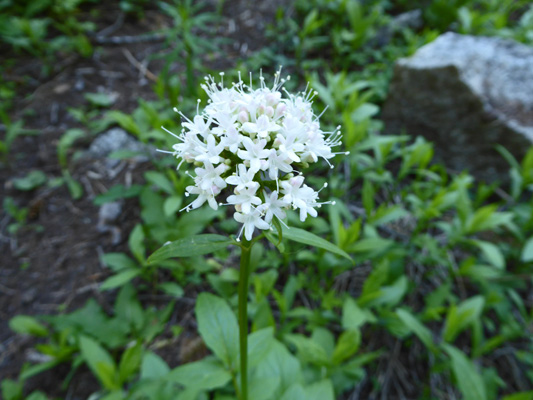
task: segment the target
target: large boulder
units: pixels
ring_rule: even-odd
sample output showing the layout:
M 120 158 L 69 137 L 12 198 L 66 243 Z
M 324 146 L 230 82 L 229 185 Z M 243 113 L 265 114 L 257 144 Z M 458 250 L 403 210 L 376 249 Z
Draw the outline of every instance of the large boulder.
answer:
M 499 143 L 520 159 L 533 143 L 533 48 L 513 41 L 487 37 L 475 37 L 446 32 L 431 43 L 421 48 L 411 57 L 398 60 L 395 67 L 388 98 L 382 111 L 387 133 L 399 133 L 403 131 L 413 135 L 422 135 L 434 142 L 437 157 L 453 170 L 467 170 L 483 180 L 492 180 L 496 178 L 505 178 L 508 166 L 494 147 Z

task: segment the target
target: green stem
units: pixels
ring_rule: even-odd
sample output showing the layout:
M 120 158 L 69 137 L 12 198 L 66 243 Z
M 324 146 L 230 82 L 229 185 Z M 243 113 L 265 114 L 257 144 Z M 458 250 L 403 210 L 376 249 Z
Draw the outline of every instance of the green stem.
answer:
M 247 307 L 248 293 L 248 284 L 250 260 L 251 250 L 253 242 L 243 239 L 241 247 L 240 275 L 238 289 L 238 304 L 239 326 L 240 358 L 241 384 L 241 392 L 239 398 L 241 400 L 248 400 L 248 391 L 247 382 L 248 384 L 247 351 L 248 325 Z

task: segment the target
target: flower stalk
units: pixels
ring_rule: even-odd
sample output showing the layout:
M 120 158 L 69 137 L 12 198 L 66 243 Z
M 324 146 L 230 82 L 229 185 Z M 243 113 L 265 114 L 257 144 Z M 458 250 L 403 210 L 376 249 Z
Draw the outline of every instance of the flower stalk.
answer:
M 238 312 L 239 334 L 240 358 L 241 384 L 239 400 L 248 400 L 248 368 L 247 364 L 248 358 L 247 344 L 248 334 L 248 317 L 247 313 L 248 297 L 248 286 L 251 250 L 254 242 L 244 239 L 241 243 L 240 278 L 239 276 L 238 295 Z

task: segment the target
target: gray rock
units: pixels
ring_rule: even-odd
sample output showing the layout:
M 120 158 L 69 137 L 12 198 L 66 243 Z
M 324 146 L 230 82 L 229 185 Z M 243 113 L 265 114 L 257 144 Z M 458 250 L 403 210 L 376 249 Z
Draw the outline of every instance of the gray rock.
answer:
M 479 178 L 486 180 L 506 178 L 508 165 L 494 148 L 496 144 L 501 144 L 520 159 L 533 141 L 533 48 L 508 40 L 485 37 L 476 37 L 447 33 L 420 49 L 412 57 L 397 60 L 388 98 L 382 111 L 387 133 L 398 133 L 403 130 L 412 135 L 422 135 L 435 142 L 435 151 L 438 158 L 454 170 L 468 170 Z
M 88 155 L 98 158 L 103 158 L 107 157 L 112 153 L 119 150 L 126 150 L 140 153 L 138 157 L 139 161 L 147 158 L 141 154 L 147 152 L 146 146 L 145 146 L 121 128 L 113 128 L 99 135 L 92 143 L 88 151 Z

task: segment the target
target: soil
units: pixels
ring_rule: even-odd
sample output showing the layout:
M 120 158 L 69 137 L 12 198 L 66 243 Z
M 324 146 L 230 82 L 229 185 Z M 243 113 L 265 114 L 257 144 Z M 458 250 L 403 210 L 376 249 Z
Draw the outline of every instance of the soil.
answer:
M 88 107 L 84 93 L 103 92 L 113 94 L 116 98 L 112 108 L 129 114 L 138 106 L 138 99 L 149 100 L 157 99 L 151 85 L 163 66 L 163 61 L 154 59 L 153 55 L 169 49 L 163 40 L 157 40 L 118 44 L 108 43 L 96 43 L 94 54 L 89 58 L 68 54 L 59 54 L 53 64 L 53 72 L 45 77 L 41 74 L 44 66 L 39 60 L 28 56 L 3 53 L 3 60 L 15 59 L 4 79 L 18 82 L 17 93 L 10 115 L 12 121 L 24 118 L 26 128 L 33 130 L 38 134 L 18 137 L 12 145 L 7 164 L 0 169 L 0 199 L 12 198 L 18 207 L 27 207 L 29 211 L 27 223 L 14 235 L 7 233 L 8 226 L 15 221 L 2 209 L 0 214 L 0 380 L 7 378 L 16 379 L 23 364 L 31 359 L 34 339 L 15 334 L 9 329 L 8 322 L 13 316 L 53 314 L 78 308 L 91 296 L 106 308 L 113 302 L 112 294 L 99 292 L 98 285 L 110 274 L 99 259 L 104 252 L 127 252 L 127 238 L 133 226 L 140 221 L 138 204 L 135 199 L 125 201 L 113 228 L 116 236 L 98 229 L 99 207 L 93 203 L 94 197 L 117 184 L 129 185 L 142 182 L 142 173 L 151 167 L 148 163 L 123 160 L 110 172 L 104 165 L 105 160 L 97 158 L 87 159 L 69 166 L 73 178 L 82 184 L 85 195 L 74 201 L 65 184 L 54 188 L 44 186 L 32 191 L 15 190 L 13 181 L 35 170 L 43 171 L 49 180 L 63 176 L 57 155 L 57 143 L 67 129 L 83 127 L 68 112 L 69 108 Z M 265 42 L 265 27 L 273 21 L 278 6 L 288 7 L 286 2 L 274 0 L 254 5 L 251 0 L 224 1 L 222 22 L 216 29 L 215 35 L 229 39 L 225 47 L 215 54 L 207 55 L 210 68 L 223 70 L 262 47 Z M 96 32 L 107 31 L 107 37 L 137 36 L 171 26 L 172 21 L 155 8 L 146 10 L 142 19 L 124 16 L 115 2 L 102 2 L 91 13 L 91 20 L 97 24 Z M 39 389 L 51 396 L 66 396 L 58 387 L 69 371 L 61 367 L 30 380 L 29 389 Z M 94 391 L 96 383 L 91 375 L 82 371 L 76 375 L 68 390 L 68 399 L 84 399 Z M 193 304 L 185 299 L 172 319 L 180 321 L 188 317 Z M 194 334 L 185 333 L 180 345 L 182 354 L 196 342 Z M 206 10 L 214 11 L 217 1 L 206 3 Z M 172 65 L 171 72 L 183 70 L 182 65 Z M 91 144 L 76 144 L 76 150 L 82 150 Z

